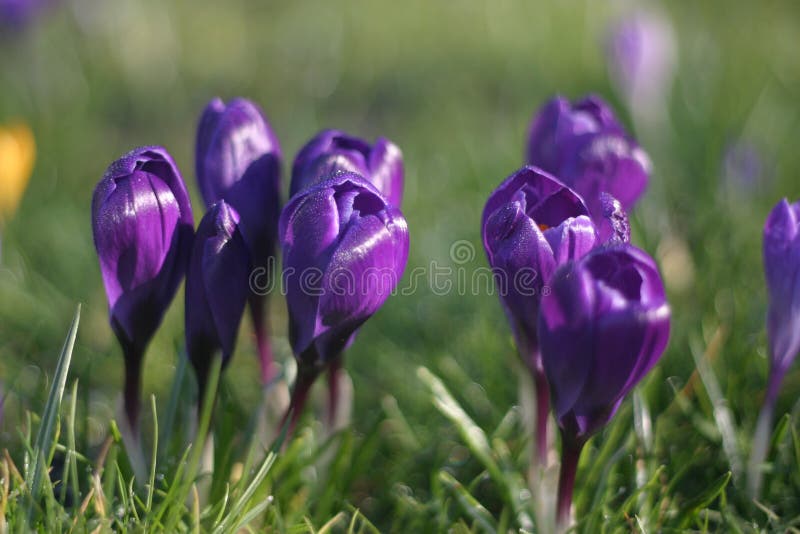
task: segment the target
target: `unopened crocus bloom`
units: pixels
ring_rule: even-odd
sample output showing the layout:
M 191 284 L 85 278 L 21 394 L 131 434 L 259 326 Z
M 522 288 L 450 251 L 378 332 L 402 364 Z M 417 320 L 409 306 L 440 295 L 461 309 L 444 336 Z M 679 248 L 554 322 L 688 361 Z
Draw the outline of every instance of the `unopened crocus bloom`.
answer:
M 193 217 L 188 194 L 178 169 L 168 152 L 163 147 L 151 146 L 135 149 L 111 164 L 94 191 L 92 203 L 92 228 L 109 307 L 111 326 L 122 347 L 125 359 L 124 404 L 130 426 L 135 431 L 138 425 L 138 406 L 142 359 L 147 345 L 157 329 L 185 273 L 191 250 L 193 234 Z
M 292 395 L 291 408 L 295 421 L 302 408 L 311 385 L 321 371 L 341 364 L 342 351 L 350 344 L 361 325 L 379 309 L 396 286 L 406 266 L 409 243 L 407 224 L 398 208 L 388 203 L 376 188 L 358 174 L 342 173 L 300 192 L 289 201 L 282 212 L 280 222 L 280 238 L 283 249 L 283 273 L 289 319 L 289 339 L 298 364 L 298 374 Z
M 239 228 L 239 215 L 222 199 L 204 216 L 198 227 L 187 272 L 185 299 L 185 314 L 187 353 L 198 377 L 199 392 L 202 397 L 212 360 L 217 353 L 221 353 L 223 365 L 227 364 L 234 352 L 238 330 L 249 293 L 248 277 L 250 266 L 249 252 Z
M 404 171 L 402 154 L 399 148 L 386 138 L 379 137 L 372 146 L 365 140 L 349 135 L 342 131 L 330 129 L 322 131 L 313 138 L 300 150 L 293 164 L 290 191 L 291 196 L 314 184 L 325 180 L 337 172 L 355 172 L 370 181 L 391 205 L 400 206 L 402 201 L 404 178 Z
M 527 163 L 537 166 L 550 173 L 582 196 L 604 240 L 610 236 L 611 229 L 603 223 L 603 210 L 600 194 L 604 192 L 617 199 L 625 211 L 629 211 L 646 188 L 650 171 L 650 161 L 646 154 L 626 132 L 616 118 L 609 105 L 597 96 L 590 96 L 573 104 L 559 95 L 547 103 L 538 111 L 531 124 L 527 146 Z
M 664 109 L 666 105 L 665 101 L 672 83 L 676 59 L 676 47 L 674 34 L 669 18 L 655 11 L 639 11 L 617 22 L 611 29 L 607 52 L 610 77 L 636 113 L 652 113 L 659 109 Z
M 260 269 L 268 280 L 273 277 L 278 219 L 280 212 L 280 190 L 281 150 L 276 136 L 258 106 L 243 98 L 233 99 L 227 103 L 216 97 L 206 107 L 199 122 L 196 147 L 196 172 L 201 193 L 208 208 L 223 198 L 240 215 L 239 228 L 249 250 L 253 269 Z M 266 296 L 252 293 L 249 299 L 261 364 L 262 380 L 266 385 L 273 377 L 274 371 L 266 315 Z
M 563 526 L 568 520 L 577 465 L 582 447 L 590 437 L 610 421 L 626 395 L 658 361 L 667 345 L 670 327 L 670 312 L 661 278 L 654 260 L 643 251 L 629 244 L 613 244 L 599 247 L 582 258 L 561 267 L 550 280 L 551 293 L 542 298 L 539 319 L 539 337 L 543 366 L 551 391 L 554 413 L 562 435 L 562 459 L 558 498 L 558 520 Z
M 749 489 L 753 498 L 757 498 L 760 490 L 761 476 L 761 465 L 766 457 L 774 408 L 783 378 L 800 350 L 800 201 L 791 204 L 784 198 L 773 208 L 765 223 L 763 237 L 763 257 L 769 300 L 767 319 L 767 335 L 769 343 L 769 360 L 770 364 L 768 386 L 757 426 L 749 469 Z
M 13 216 L 25 190 L 34 165 L 36 149 L 34 137 L 29 127 L 24 124 L 0 125 L 0 229 L 2 229 L 2 223 Z
M 547 417 L 549 410 L 549 394 L 540 356 L 537 332 L 537 322 L 540 301 L 543 289 L 558 266 L 583 256 L 597 244 L 598 235 L 587 208 L 577 194 L 550 175 L 534 167 L 526 166 L 517 171 L 504 181 L 490 196 L 484 209 L 482 230 L 484 246 L 497 283 L 500 299 L 512 328 L 520 355 L 533 374 L 537 398 L 536 444 L 540 462 L 544 463 L 546 457 L 547 431 Z

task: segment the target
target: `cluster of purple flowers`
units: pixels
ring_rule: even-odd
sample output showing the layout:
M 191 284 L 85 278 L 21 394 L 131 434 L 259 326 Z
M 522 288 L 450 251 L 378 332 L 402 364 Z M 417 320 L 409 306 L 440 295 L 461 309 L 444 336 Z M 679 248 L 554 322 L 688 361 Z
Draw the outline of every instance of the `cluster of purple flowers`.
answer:
M 547 422 L 550 401 L 562 435 L 562 472 L 559 491 L 558 516 L 561 523 L 568 519 L 577 460 L 584 443 L 612 418 L 625 396 L 659 360 L 668 342 L 671 312 L 666 301 L 664 286 L 653 258 L 629 243 L 630 231 L 626 214 L 647 187 L 650 160 L 619 123 L 608 105 L 593 95 L 574 104 L 559 96 L 544 105 L 533 119 L 529 133 L 526 165 L 506 179 L 489 197 L 483 213 L 483 240 L 489 262 L 498 278 L 511 279 L 523 268 L 537 273 L 538 291 L 521 292 L 512 287 L 500 296 L 521 356 L 533 375 L 537 391 L 537 447 L 540 462 L 546 462 Z
M 94 238 L 108 299 L 111 326 L 125 354 L 124 406 L 131 429 L 137 428 L 142 359 L 185 274 L 185 329 L 187 353 L 202 391 L 215 356 L 226 366 L 233 354 L 242 316 L 250 308 L 265 385 L 275 378 L 264 296 L 251 287 L 251 274 L 262 268 L 270 276 L 277 249 L 281 247 L 290 341 L 299 368 L 286 418 L 294 424 L 316 379 L 326 370 L 334 393 L 344 354 L 365 321 L 383 305 L 404 272 L 409 250 L 408 226 L 401 212 L 404 172 L 401 150 L 383 137 L 372 144 L 334 129 L 320 132 L 299 151 L 291 168 L 290 199 L 281 207 L 282 155 L 278 140 L 260 109 L 247 99 L 212 100 L 203 112 L 196 137 L 196 176 L 207 211 L 195 231 L 189 196 L 177 165 L 163 147 L 138 147 L 111 164 L 93 193 L 92 214 Z M 482 215 L 482 237 L 488 260 L 499 280 L 517 280 L 519 272 L 535 273 L 534 288 L 509 286 L 499 294 L 519 351 L 538 391 L 536 446 L 540 464 L 547 462 L 547 420 L 552 409 L 561 434 L 562 457 L 557 509 L 559 524 L 567 524 L 578 460 L 584 444 L 613 418 L 625 397 L 657 363 L 668 343 L 671 313 L 656 263 L 647 253 L 631 244 L 627 213 L 646 189 L 651 167 L 647 156 L 600 98 L 591 96 L 575 103 L 558 96 L 544 105 L 532 120 L 527 145 L 527 164 L 503 181 L 489 196 Z M 764 229 L 764 258 L 770 305 L 767 324 L 771 360 L 769 385 L 751 462 L 751 479 L 756 493 L 775 401 L 783 377 L 800 348 L 800 204 L 783 201 L 771 213 Z M 332 418 L 337 406 L 332 393 L 329 409 Z M 349 285 L 344 292 L 339 282 L 343 273 Z M 313 277 L 296 275 L 311 269 Z M 365 276 L 372 271 L 390 276 Z
M 285 273 L 312 269 L 322 275 L 301 285 L 294 283 L 299 277 L 285 277 L 290 341 L 299 365 L 290 409 L 296 418 L 314 379 L 328 367 L 335 371 L 361 325 L 381 307 L 404 271 L 408 253 L 408 229 L 400 208 L 404 177 L 401 151 L 383 137 L 372 146 L 361 139 L 333 130 L 322 131 L 299 152 L 292 169 L 291 198 L 281 210 L 280 180 L 282 156 L 278 140 L 259 107 L 246 99 L 235 99 L 226 104 L 216 98 L 209 103 L 199 121 L 196 148 L 196 175 L 207 210 L 195 233 L 190 200 L 177 165 L 163 147 L 139 147 L 111 164 L 95 190 L 92 209 L 93 232 L 109 304 L 111 325 L 123 349 L 126 371 L 124 393 L 125 410 L 130 428 L 137 430 L 142 358 L 185 274 L 185 329 L 187 353 L 203 392 L 214 357 L 221 355 L 223 367 L 232 357 L 242 316 L 248 305 L 253 319 L 264 383 L 270 383 L 275 373 L 267 326 L 265 295 L 258 294 L 250 284 L 251 272 L 272 267 L 278 243 L 282 248 Z M 369 284 L 344 293 L 330 290 L 339 271 L 351 272 L 354 283 Z M 392 277 L 369 277 L 357 274 L 372 269 L 391 271 Z

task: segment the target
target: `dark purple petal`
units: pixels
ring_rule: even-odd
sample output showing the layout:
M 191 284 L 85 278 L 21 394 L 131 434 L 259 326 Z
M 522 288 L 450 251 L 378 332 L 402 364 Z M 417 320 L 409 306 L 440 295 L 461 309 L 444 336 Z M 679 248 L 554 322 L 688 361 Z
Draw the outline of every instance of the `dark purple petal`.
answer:
M 598 233 L 594 224 L 588 216 L 582 215 L 577 217 L 567 219 L 557 226 L 544 230 L 544 235 L 550 246 L 556 265 L 562 265 L 570 261 L 581 258 L 594 248 L 599 242 Z
M 567 415 L 577 400 L 591 371 L 591 357 L 593 350 L 595 291 L 592 278 L 588 272 L 575 270 L 574 264 L 568 264 L 560 268 L 549 283 L 550 292 L 542 297 L 540 314 L 538 316 L 538 333 L 543 367 L 550 387 L 556 418 L 559 420 Z
M 592 421 L 592 416 L 604 414 L 613 415 L 611 408 L 620 398 L 624 397 L 657 361 L 667 344 L 669 332 L 669 309 L 665 304 L 658 308 L 651 309 L 628 308 L 620 311 L 605 313 L 596 319 L 594 327 L 594 356 L 591 369 L 585 384 L 571 410 L 586 426 L 581 430 L 585 433 L 591 433 L 608 420 Z
M 543 285 L 554 272 L 556 265 L 550 245 L 536 223 L 525 214 L 525 196 L 520 192 L 515 200 L 496 210 L 489 218 L 484 230 L 487 249 L 501 302 L 511 325 L 521 354 L 532 365 L 537 364 L 538 352 L 538 345 L 536 333 L 536 322 Z
M 398 147 L 386 138 L 381 137 L 376 140 L 369 157 L 370 180 L 383 195 L 391 205 L 401 206 L 403 196 L 404 176 L 404 167 L 402 153 Z
M 391 208 L 373 215 L 359 214 L 344 231 L 344 235 L 325 272 L 322 282 L 325 292 L 319 300 L 319 329 L 317 333 L 316 352 L 323 360 L 328 361 L 337 356 L 349 343 L 357 328 L 380 308 L 397 285 L 403 273 L 408 253 L 408 234 L 405 221 L 396 209 Z
M 482 220 L 482 228 L 486 228 L 487 220 L 497 209 L 511 201 L 513 197 L 521 191 L 525 194 L 526 212 L 539 226 L 543 225 L 548 228 L 560 225 L 565 219 L 582 215 L 588 215 L 588 210 L 580 197 L 574 192 L 552 176 L 538 168 L 530 166 L 525 166 L 514 173 L 501 183 L 489 197 L 483 211 Z M 484 245 L 488 252 L 489 247 L 484 234 Z

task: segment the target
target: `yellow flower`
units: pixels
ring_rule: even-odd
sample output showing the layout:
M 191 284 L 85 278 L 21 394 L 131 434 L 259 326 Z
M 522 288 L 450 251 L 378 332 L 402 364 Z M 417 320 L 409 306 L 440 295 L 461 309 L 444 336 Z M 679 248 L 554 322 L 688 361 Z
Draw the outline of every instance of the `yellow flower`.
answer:
M 33 134 L 27 125 L 21 123 L 7 126 L 0 125 L 0 224 L 12 217 L 24 192 L 33 168 L 36 148 Z

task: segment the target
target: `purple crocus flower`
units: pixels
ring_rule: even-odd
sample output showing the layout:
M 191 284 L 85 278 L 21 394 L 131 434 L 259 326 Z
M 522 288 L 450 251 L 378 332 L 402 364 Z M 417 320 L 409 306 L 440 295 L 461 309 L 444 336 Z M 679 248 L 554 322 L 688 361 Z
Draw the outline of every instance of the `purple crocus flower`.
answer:
M 197 230 L 187 273 L 185 299 L 185 315 L 187 352 L 197 374 L 200 395 L 202 396 L 212 360 L 217 351 L 221 351 L 223 365 L 227 364 L 234 351 L 239 326 L 250 291 L 248 283 L 251 262 L 249 252 L 239 228 L 239 215 L 222 199 L 210 209 L 202 219 Z
M 358 173 L 372 183 L 390 204 L 400 206 L 402 201 L 404 178 L 404 170 L 402 154 L 399 148 L 386 138 L 379 137 L 372 146 L 364 140 L 347 134 L 341 131 L 331 129 L 320 132 L 301 149 L 294 161 L 290 189 L 290 196 L 341 171 Z
M 92 222 L 94 241 L 107 294 L 111 325 L 123 349 L 126 373 L 124 398 L 126 412 L 132 429 L 137 429 L 141 361 L 146 347 L 155 332 L 185 273 L 192 245 L 193 219 L 189 198 L 178 168 L 166 150 L 162 147 L 150 146 L 135 149 L 110 165 L 102 179 L 95 188 L 92 203 Z
M 608 193 L 619 201 L 624 210 L 629 211 L 647 187 L 650 169 L 650 161 L 646 154 L 625 131 L 615 117 L 609 105 L 597 96 L 590 96 L 574 104 L 559 95 L 543 106 L 532 121 L 528 136 L 527 153 L 528 163 L 539 167 L 555 176 L 582 196 L 604 240 L 610 236 L 611 229 L 604 223 L 601 193 Z
M 618 22 L 611 30 L 607 51 L 610 76 L 621 92 L 635 110 L 646 112 L 648 107 L 655 108 L 663 108 L 665 98 L 670 88 L 675 66 L 676 48 L 674 34 L 670 21 L 664 16 L 654 11 L 639 11 Z
M 800 351 L 800 201 L 791 204 L 784 198 L 773 209 L 766 220 L 763 237 L 763 257 L 769 300 L 767 319 L 767 335 L 769 342 L 769 357 L 770 365 L 768 385 L 755 436 L 749 469 L 749 489 L 752 497 L 757 498 L 761 483 L 761 465 L 766 457 L 774 408 L 783 378 Z
M 274 265 L 278 218 L 280 213 L 280 173 L 282 156 L 278 140 L 258 106 L 246 99 L 236 98 L 226 104 L 216 97 L 206 107 L 199 122 L 196 147 L 196 168 L 198 183 L 204 200 L 208 208 L 222 198 L 240 215 L 239 229 L 249 249 L 253 269 L 263 269 L 267 279 L 271 279 Z M 262 383 L 268 383 L 274 375 L 273 360 L 266 321 L 266 301 L 264 296 L 252 293 L 249 300 L 261 363 Z
M 550 175 L 534 167 L 526 166 L 513 173 L 490 195 L 483 213 L 483 240 L 489 262 L 495 273 L 502 302 L 512 326 L 521 356 L 532 369 L 541 368 L 536 329 L 539 303 L 543 286 L 561 263 L 578 258 L 594 247 L 598 239 L 596 228 L 588 216 L 588 210 L 579 196 Z
M 613 244 L 599 247 L 579 260 L 563 265 L 550 280 L 552 293 L 542 298 L 538 328 L 543 367 L 550 387 L 555 415 L 562 434 L 562 460 L 559 490 L 558 517 L 562 525 L 568 518 L 576 468 L 581 449 L 586 441 L 612 418 L 625 396 L 659 360 L 668 342 L 670 327 L 670 312 L 661 278 L 654 260 L 643 251 L 629 244 Z
M 582 199 L 574 192 L 549 174 L 534 167 L 526 166 L 517 171 L 504 181 L 490 196 L 484 209 L 482 230 L 484 246 L 495 277 L 501 302 L 511 325 L 520 355 L 533 375 L 537 399 L 537 420 L 536 443 L 540 462 L 545 463 L 547 451 L 547 417 L 549 410 L 549 392 L 538 345 L 537 324 L 541 294 L 558 266 L 582 257 L 599 243 L 598 232 Z M 618 201 L 604 194 L 604 216 L 613 221 L 615 240 L 622 242 L 629 240 L 627 219 Z
M 284 280 L 289 318 L 289 337 L 298 365 L 298 375 L 292 395 L 291 407 L 293 420 L 297 418 L 312 383 L 323 369 L 340 365 L 342 351 L 350 344 L 361 325 L 381 307 L 402 276 L 407 260 L 409 246 L 407 224 L 398 208 L 388 203 L 373 185 L 355 173 L 340 173 L 295 195 L 285 206 L 280 219 L 280 238 L 283 248 Z

